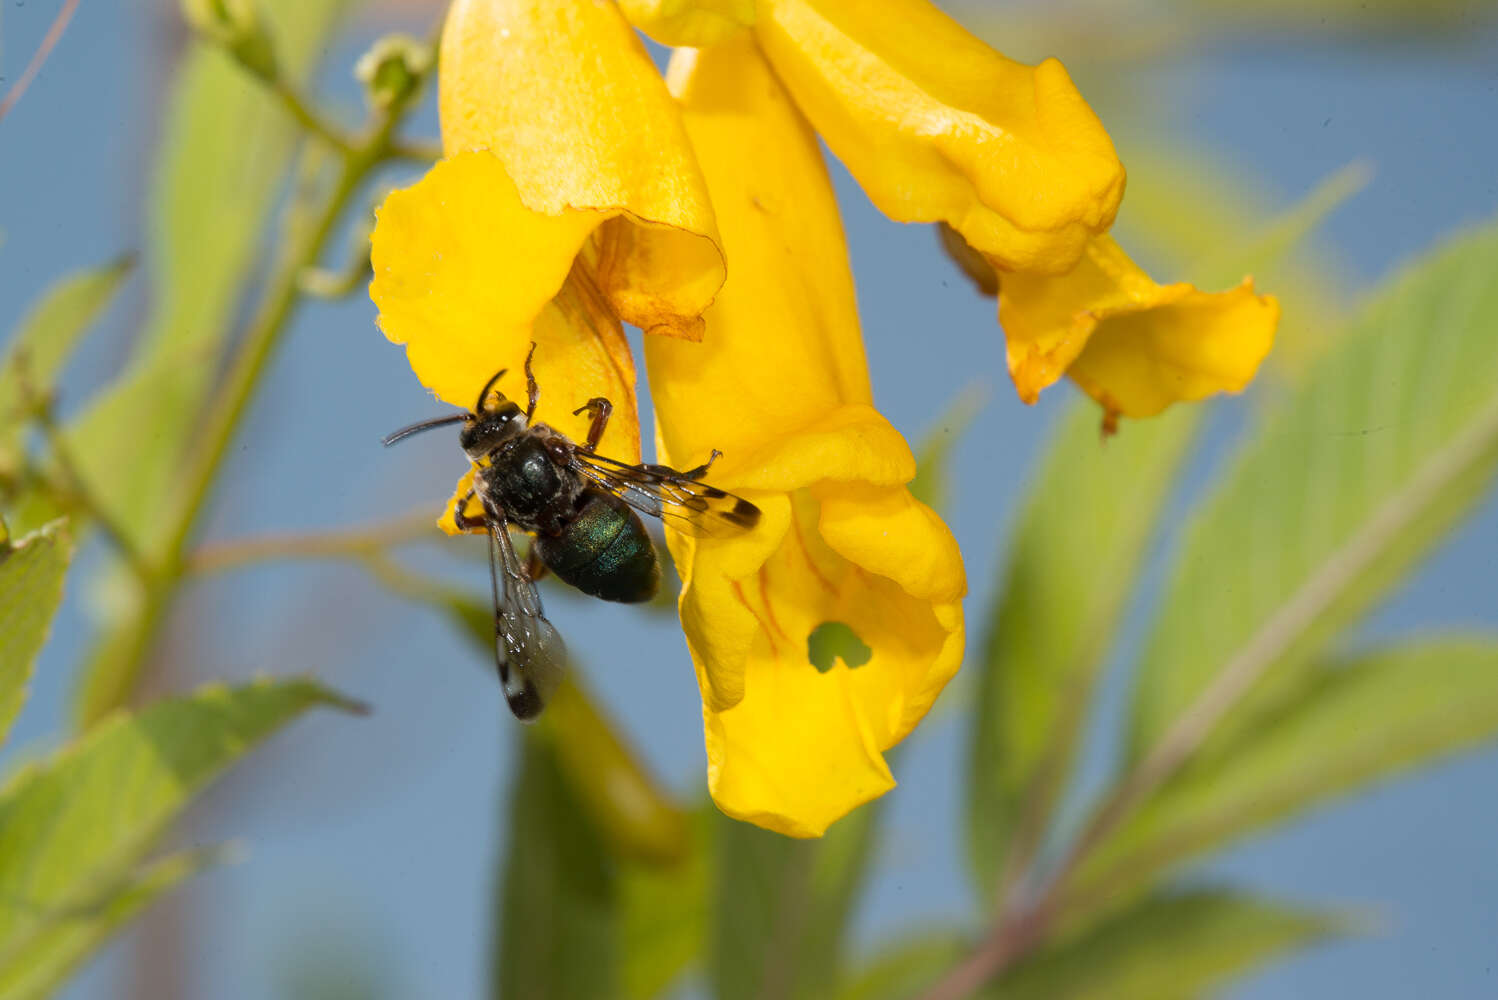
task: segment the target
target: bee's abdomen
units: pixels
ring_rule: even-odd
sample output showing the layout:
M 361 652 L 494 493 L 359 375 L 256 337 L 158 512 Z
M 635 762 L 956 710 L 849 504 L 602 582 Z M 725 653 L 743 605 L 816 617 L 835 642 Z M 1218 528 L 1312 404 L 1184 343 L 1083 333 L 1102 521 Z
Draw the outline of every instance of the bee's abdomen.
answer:
M 651 540 L 639 518 L 622 500 L 601 491 L 588 490 L 584 495 L 581 506 L 559 537 L 538 536 L 535 543 L 544 562 L 559 578 L 588 594 L 610 601 L 641 602 L 653 597 L 659 585 L 659 566 Z

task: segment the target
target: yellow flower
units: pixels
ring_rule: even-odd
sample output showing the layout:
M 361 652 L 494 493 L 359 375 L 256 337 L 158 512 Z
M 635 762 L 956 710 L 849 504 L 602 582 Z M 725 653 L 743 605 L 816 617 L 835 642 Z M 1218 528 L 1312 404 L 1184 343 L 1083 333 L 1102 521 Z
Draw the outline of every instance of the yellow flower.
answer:
M 744 33 L 748 25 L 779 78 L 818 131 L 883 213 L 901 222 L 947 222 L 1006 269 L 1061 273 L 1075 265 L 1089 237 L 1109 228 L 1124 192 L 1124 174 L 1108 135 L 1059 62 L 1051 58 L 1034 67 L 1009 59 L 984 44 L 926 0 L 620 0 L 625 13 L 638 27 L 665 43 L 702 46 Z
M 1184 285 L 1158 286 L 1106 236 L 1124 191 L 1124 173 L 1106 133 L 1057 60 L 1026 66 L 995 52 L 924 0 L 619 0 L 630 21 L 665 43 L 704 46 L 751 34 L 800 108 L 880 209 L 897 221 L 941 222 L 962 236 L 954 250 L 976 251 L 963 264 L 997 272 L 1011 373 L 1021 398 L 1033 403 L 1039 391 L 1068 373 L 1106 408 L 1108 417 L 1151 415 L 1173 402 L 1241 388 L 1252 378 L 1272 342 L 1279 309 L 1272 298 L 1253 295 L 1251 283 L 1215 296 Z
M 561 4 L 535 0 L 456 0 L 442 38 L 439 97 L 446 157 L 414 186 L 391 194 L 379 211 L 372 239 L 373 296 L 386 337 L 405 346 L 416 376 L 443 401 L 472 408 L 482 384 L 501 367 L 511 370 L 498 388 L 512 398 L 524 399 L 522 363 L 535 341 L 535 370 L 543 391 L 537 418 L 576 438 L 584 437 L 588 418 L 571 412 L 594 395 L 611 399 L 616 409 L 599 450 L 625 461 L 639 461 L 634 365 L 619 320 L 662 334 L 700 338 L 703 312 L 723 282 L 724 266 L 708 197 L 675 105 L 635 34 L 611 3 Z
M 700 462 L 716 447 L 725 453 L 713 470 L 713 482 L 753 500 L 764 511 L 760 527 L 745 539 L 667 537 L 684 583 L 679 609 L 703 696 L 710 791 L 723 812 L 793 836 L 819 836 L 830 823 L 895 784 L 881 753 L 910 732 L 957 669 L 962 656 L 964 575 L 958 548 L 941 520 L 907 491 L 916 468 L 905 441 L 873 408 L 846 249 L 831 187 L 813 134 L 752 44 L 742 39 L 674 58 L 669 76 L 711 192 L 729 263 L 728 279 L 706 318 L 709 335 L 699 344 L 655 338 L 645 345 L 663 459 L 679 466 Z M 869 649 L 867 663 L 838 662 L 822 673 L 807 651 L 812 633 L 829 622 L 849 627 Z
M 711 481 L 753 498 L 764 510 L 759 528 L 735 539 L 694 539 L 667 532 L 684 579 L 681 615 L 703 694 L 711 792 L 723 811 L 793 835 L 818 835 L 837 817 L 894 785 L 881 754 L 917 724 L 961 660 L 964 579 L 959 553 L 945 525 L 904 488 L 916 471 L 907 444 L 873 408 L 840 223 L 815 140 L 752 45 L 729 45 L 703 59 L 700 73 L 683 58 L 676 83 L 685 115 L 612 3 L 553 4 L 542 0 L 456 0 L 443 36 L 440 94 L 445 156 L 420 182 L 387 198 L 372 237 L 372 292 L 386 336 L 404 345 L 415 374 L 441 399 L 468 408 L 492 372 L 509 367 L 500 391 L 523 399 L 522 363 L 532 340 L 542 399 L 537 418 L 580 440 L 588 418 L 570 411 L 593 395 L 617 404 L 599 451 L 628 462 L 639 459 L 633 364 L 620 320 L 666 336 L 646 337 L 664 461 L 695 465 L 722 448 Z M 829 629 L 851 632 L 869 655 L 814 667 L 810 638 Z M 714 202 L 729 220 L 733 278 L 727 283 Z M 451 504 L 442 527 L 455 532 Z
M 1103 406 L 1108 416 L 1151 417 L 1177 401 L 1197 400 L 1220 391 L 1236 392 L 1247 386 L 1272 345 L 1280 311 L 1274 297 L 1255 294 L 1251 278 L 1226 293 L 1204 293 L 1188 284 L 1157 285 L 1108 235 L 1092 240 L 1082 261 L 1067 275 L 1000 274 L 999 318 L 1005 332 L 1009 367 L 1021 399 L 1032 404 L 1040 392 L 1066 373 Z

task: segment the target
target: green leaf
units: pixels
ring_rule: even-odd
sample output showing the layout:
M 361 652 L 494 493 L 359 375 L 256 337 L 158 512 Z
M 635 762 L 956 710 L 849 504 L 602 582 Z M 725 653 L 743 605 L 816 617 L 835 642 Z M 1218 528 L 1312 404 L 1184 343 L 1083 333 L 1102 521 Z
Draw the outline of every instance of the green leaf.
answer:
M 499 930 L 492 979 L 495 997 L 505 1000 L 527 1000 L 531 998 L 592 1000 L 619 995 L 619 894 L 615 865 L 564 775 L 552 742 L 526 731 L 519 769 L 507 809 L 509 833 L 499 894 Z
M 999 600 L 989 617 L 988 636 L 977 664 L 978 704 L 970 759 L 969 852 L 981 899 L 995 901 L 1007 854 L 1012 867 L 1027 859 L 1039 843 L 1069 775 L 1094 684 L 1121 615 L 1135 587 L 1141 560 L 1158 520 L 1160 509 L 1196 428 L 1199 410 L 1182 406 L 1150 421 L 1128 422 L 1116 437 L 1103 441 L 1098 408 L 1086 401 L 1075 405 L 1064 420 L 1011 536 L 1013 546 Z
M 185 697 L 161 701 L 135 714 L 119 713 L 103 721 L 51 758 L 25 767 L 0 792 L 0 955 L 20 955 L 26 944 L 45 934 L 58 914 L 88 905 L 137 866 L 165 827 L 207 783 L 260 742 L 306 710 L 316 706 L 357 707 L 311 680 L 258 681 L 241 687 L 211 686 Z
M 1199 261 L 1193 272 L 1195 279 L 1210 288 L 1229 287 L 1238 282 L 1245 273 L 1262 275 L 1272 273 L 1294 259 L 1307 245 L 1312 234 L 1329 216 L 1366 188 L 1372 177 L 1372 168 L 1364 162 L 1354 161 L 1326 177 L 1299 202 L 1264 225 L 1256 227 L 1247 240 L 1235 240 Z
M 25 377 L 35 391 L 46 391 L 53 386 L 77 343 L 113 298 L 120 285 L 133 270 L 134 258 L 128 254 L 100 268 L 79 272 L 57 282 L 47 289 L 21 321 L 9 343 L 4 366 L 0 373 L 0 452 L 13 451 L 19 446 L 22 426 L 13 416 L 24 400 L 21 378 Z
M 1316 668 L 1258 723 L 1185 769 L 1101 847 L 1079 874 L 1076 891 L 1081 896 L 1115 895 L 1158 877 L 1161 871 L 1263 826 L 1279 822 L 1325 800 L 1498 737 L 1498 637 L 1429 640 L 1374 652 Z
M 74 549 L 64 521 L 56 521 L 10 544 L 0 542 L 0 741 L 4 740 L 25 700 L 35 660 L 45 641 L 53 615 L 62 598 L 64 578 Z
M 648 1000 L 662 995 L 701 957 L 705 946 L 709 916 L 711 841 L 717 822 L 716 808 L 707 803 L 693 812 L 693 847 L 680 862 L 671 867 L 635 865 L 625 867 L 620 874 L 621 944 L 621 994 L 628 1000 Z
M 708 959 L 709 975 L 717 1000 L 753 1000 L 757 998 L 820 998 L 828 996 L 841 978 L 849 919 L 873 855 L 882 803 L 869 803 L 840 820 L 819 840 L 796 840 L 720 816 L 716 836 L 714 913 Z
M 924 931 L 911 938 L 889 943 L 876 949 L 876 958 L 847 979 L 836 994 L 836 1000 L 907 1000 L 919 996 L 945 973 L 960 962 L 971 949 L 971 943 L 966 936 L 954 931 Z
M 155 515 L 167 506 L 224 347 L 253 282 L 260 244 L 282 188 L 301 133 L 276 97 L 212 44 L 194 43 L 178 65 L 150 198 L 148 256 L 153 309 L 132 364 L 98 396 L 69 438 L 86 480 L 143 551 L 154 556 L 168 521 Z M 272 25 L 282 68 L 293 81 L 305 78 L 325 47 L 345 0 L 266 0 L 264 13 Z M 123 449 L 110 439 L 129 435 Z
M 615 723 L 587 692 L 576 663 L 551 698 L 534 731 L 551 742 L 556 767 L 607 849 L 619 860 L 648 867 L 672 868 L 692 851 L 690 820 L 677 803 L 662 790 Z M 492 662 L 495 638 L 492 608 L 444 588 L 420 596 L 442 608 L 463 636 L 470 641 L 487 666 Z
M 214 44 L 193 42 L 177 69 L 150 197 L 150 262 L 155 306 L 143 343 L 145 357 L 223 341 L 245 290 L 245 283 L 300 135 L 297 124 L 274 96 Z M 281 71 L 297 84 L 308 78 L 316 61 L 326 52 L 328 38 L 348 0 L 262 0 L 262 12 L 273 28 Z
M 205 868 L 220 863 L 224 854 L 220 848 L 177 853 L 153 862 L 133 874 L 98 901 L 53 914 L 18 949 L 0 958 L 0 1000 L 38 1000 L 49 995 L 89 956 L 108 941 L 113 934 L 167 892 Z
M 1185 1000 L 1200 996 L 1214 985 L 1290 951 L 1350 930 L 1346 918 L 1306 911 L 1224 890 L 1204 890 L 1146 899 L 1076 939 L 1053 948 L 1020 965 L 983 993 L 984 1000 Z
M 1194 517 L 1164 593 L 1161 612 L 1142 659 L 1133 721 L 1132 752 L 1136 760 L 1191 708 L 1191 716 L 1174 737 L 1187 752 L 1227 712 L 1230 726 L 1267 698 L 1390 590 L 1481 496 L 1498 465 L 1498 350 L 1494 350 L 1492 318 L 1498 311 L 1498 227 L 1490 225 L 1424 260 L 1377 299 L 1354 329 L 1317 366 L 1251 441 L 1213 496 Z
M 173 473 L 180 469 L 181 448 L 192 424 L 191 410 L 184 408 L 183 386 L 211 375 L 213 357 L 200 349 L 131 368 L 98 396 L 67 427 L 66 440 L 86 489 L 106 510 L 137 547 L 144 550 L 161 531 L 166 519 L 156 515 L 167 509 Z

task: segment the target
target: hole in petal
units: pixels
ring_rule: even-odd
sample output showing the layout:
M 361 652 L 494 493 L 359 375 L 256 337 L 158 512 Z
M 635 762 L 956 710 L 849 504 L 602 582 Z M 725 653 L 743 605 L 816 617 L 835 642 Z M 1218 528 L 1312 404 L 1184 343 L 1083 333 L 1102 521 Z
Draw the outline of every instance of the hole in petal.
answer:
M 837 659 L 841 659 L 850 669 L 859 667 L 870 661 L 872 650 L 848 624 L 829 620 L 818 625 L 808 636 L 808 655 L 811 663 L 822 674 L 832 669 Z

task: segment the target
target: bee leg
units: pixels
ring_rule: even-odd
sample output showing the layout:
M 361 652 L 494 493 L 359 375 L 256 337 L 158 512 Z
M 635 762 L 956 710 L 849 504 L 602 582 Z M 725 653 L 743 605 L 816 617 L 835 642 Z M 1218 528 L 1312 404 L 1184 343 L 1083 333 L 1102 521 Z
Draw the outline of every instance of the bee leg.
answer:
M 531 423 L 538 403 L 539 393 L 538 385 L 533 372 L 532 359 L 536 349 L 536 343 L 532 342 L 530 350 L 527 355 L 524 365 L 524 371 L 527 383 L 528 405 L 526 413 L 527 424 Z
M 601 397 L 594 397 L 585 404 L 573 411 L 574 416 L 588 411 L 591 416 L 591 422 L 585 446 L 585 450 L 593 453 L 601 439 L 612 413 L 612 405 L 608 399 Z
M 697 467 L 687 471 L 676 474 L 681 478 L 694 481 L 699 480 L 706 475 L 715 461 L 722 453 L 717 449 L 713 449 L 707 462 Z
M 465 512 L 469 502 L 475 497 L 474 491 L 470 490 L 456 504 L 454 512 L 454 522 L 461 531 L 479 527 L 485 527 L 487 523 L 484 517 L 470 517 Z
M 531 581 L 540 581 L 550 570 L 541 557 L 536 546 L 533 541 L 527 553 L 526 568 L 526 574 Z

